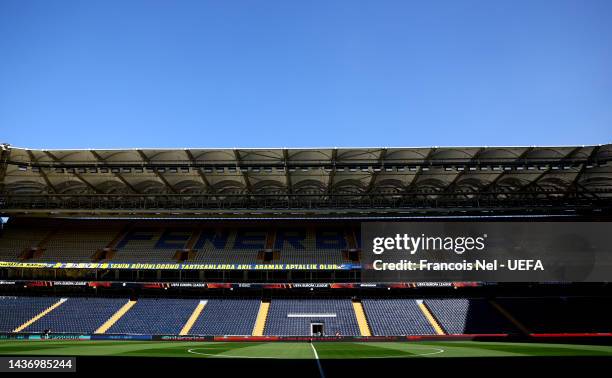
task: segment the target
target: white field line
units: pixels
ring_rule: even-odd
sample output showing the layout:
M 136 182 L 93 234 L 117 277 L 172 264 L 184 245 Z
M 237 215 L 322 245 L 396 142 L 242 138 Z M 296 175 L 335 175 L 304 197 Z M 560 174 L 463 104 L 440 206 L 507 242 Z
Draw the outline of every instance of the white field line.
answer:
M 188 353 L 207 356 L 218 358 L 234 358 L 257 359 L 287 359 L 287 357 L 269 356 L 254 356 L 238 355 L 218 354 L 210 353 L 198 352 L 198 350 L 214 350 L 218 348 L 212 347 L 199 347 L 197 348 L 191 348 L 187 350 Z M 433 352 L 421 353 L 409 355 L 400 355 L 378 356 L 372 356 L 358 357 L 358 359 L 377 359 L 398 358 L 402 358 L 419 357 L 444 353 L 445 351 L 444 349 L 432 347 L 419 346 L 420 349 L 425 349 L 434 350 Z M 311 348 L 312 348 L 316 359 L 319 359 L 317 351 L 311 343 Z M 411 346 L 409 347 L 413 348 L 416 346 Z
M 318 367 L 320 375 L 321 378 L 325 378 L 325 376 L 320 360 L 317 352 L 315 346 L 314 348 L 314 343 L 310 343 L 310 345 L 313 351 Z

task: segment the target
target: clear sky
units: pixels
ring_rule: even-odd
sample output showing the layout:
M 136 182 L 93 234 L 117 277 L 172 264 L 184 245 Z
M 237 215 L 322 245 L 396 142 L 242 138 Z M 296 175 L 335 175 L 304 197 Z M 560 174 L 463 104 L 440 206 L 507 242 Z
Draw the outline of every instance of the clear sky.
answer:
M 537 145 L 612 143 L 612 0 L 503 0 L 462 1 L 308 0 L 129 1 L 0 0 L 0 141 L 31 148 L 218 147 Z

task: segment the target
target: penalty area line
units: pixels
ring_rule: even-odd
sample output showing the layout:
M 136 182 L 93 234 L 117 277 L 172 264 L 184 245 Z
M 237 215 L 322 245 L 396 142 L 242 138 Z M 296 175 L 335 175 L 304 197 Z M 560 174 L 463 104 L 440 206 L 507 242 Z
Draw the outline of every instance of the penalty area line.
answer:
M 310 343 L 310 345 L 313 351 L 318 367 L 320 375 L 321 378 L 325 378 L 325 376 L 320 360 L 317 352 L 315 346 L 314 348 L 314 343 Z

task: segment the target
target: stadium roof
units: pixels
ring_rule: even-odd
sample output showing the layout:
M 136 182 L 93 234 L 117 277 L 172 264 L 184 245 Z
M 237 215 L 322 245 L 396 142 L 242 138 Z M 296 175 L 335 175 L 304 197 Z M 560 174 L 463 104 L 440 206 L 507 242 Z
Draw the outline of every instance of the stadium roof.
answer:
M 388 213 L 459 209 L 496 209 L 502 202 L 515 208 L 550 202 L 570 209 L 587 199 L 591 204 L 606 204 L 612 195 L 612 144 L 593 146 L 535 147 L 443 147 L 421 148 L 203 149 L 35 150 L 2 145 L 2 162 L 0 169 L 1 212 L 5 214 L 78 214 L 127 213 L 135 215 L 174 211 L 187 215 L 252 213 L 260 210 L 269 213 L 300 210 L 315 213 L 367 212 Z

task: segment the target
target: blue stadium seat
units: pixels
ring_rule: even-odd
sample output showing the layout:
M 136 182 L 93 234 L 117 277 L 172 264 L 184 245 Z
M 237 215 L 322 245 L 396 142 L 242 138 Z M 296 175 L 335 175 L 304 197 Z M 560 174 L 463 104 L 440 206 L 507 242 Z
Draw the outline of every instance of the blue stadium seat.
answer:
M 61 298 L 43 297 L 0 297 L 0 332 L 11 332 L 58 301 Z
M 486 301 L 482 299 L 428 299 L 424 302 L 448 334 L 480 334 L 511 333 L 517 331 L 507 319 L 506 319 Z
M 53 333 L 92 333 L 124 305 L 128 299 L 102 298 L 68 298 L 64 303 L 52 311 L 23 330 L 23 332 L 41 332 L 49 328 Z
M 260 301 L 255 299 L 209 299 L 207 303 L 199 317 L 194 324 L 190 331 L 190 334 L 199 335 L 211 335 L 215 336 L 234 335 L 251 335 L 253 330 L 259 309 Z
M 373 336 L 390 336 L 413 335 L 430 335 L 435 334 L 435 331 L 420 309 L 416 300 L 412 299 L 380 299 L 363 299 L 362 304 L 372 332 Z
M 320 323 L 324 324 L 324 333 L 328 336 L 332 336 L 338 333 L 343 336 L 359 336 L 360 334 L 358 323 L 350 299 L 272 299 L 264 331 L 264 335 L 294 336 L 311 336 L 311 323 Z M 297 315 L 301 317 L 291 317 L 291 315 Z M 318 315 L 334 315 L 330 317 Z
M 139 299 L 137 303 L 106 332 L 110 334 L 144 334 L 148 335 L 165 334 L 178 334 L 189 318 L 200 301 L 199 299 L 155 299 L 146 298 Z

